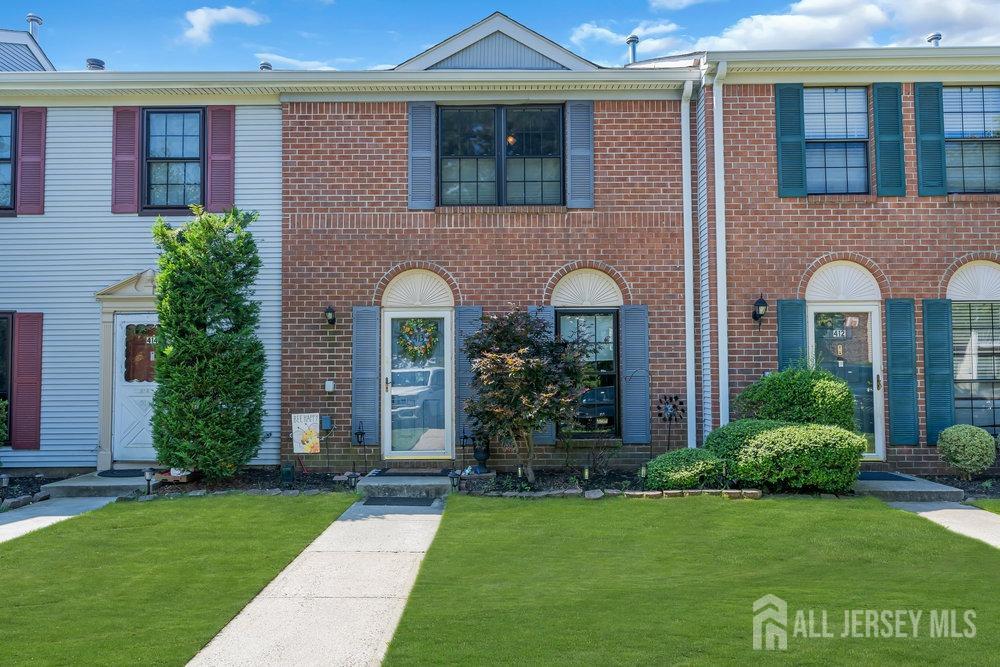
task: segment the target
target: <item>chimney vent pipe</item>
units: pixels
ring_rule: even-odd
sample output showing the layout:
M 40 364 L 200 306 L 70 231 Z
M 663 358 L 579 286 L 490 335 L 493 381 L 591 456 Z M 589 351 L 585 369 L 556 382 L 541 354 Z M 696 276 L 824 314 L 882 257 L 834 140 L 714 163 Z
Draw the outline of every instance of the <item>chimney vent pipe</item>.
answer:
M 626 42 L 628 49 L 629 64 L 634 64 L 637 60 L 636 50 L 639 39 L 638 35 L 632 34 L 627 37 Z

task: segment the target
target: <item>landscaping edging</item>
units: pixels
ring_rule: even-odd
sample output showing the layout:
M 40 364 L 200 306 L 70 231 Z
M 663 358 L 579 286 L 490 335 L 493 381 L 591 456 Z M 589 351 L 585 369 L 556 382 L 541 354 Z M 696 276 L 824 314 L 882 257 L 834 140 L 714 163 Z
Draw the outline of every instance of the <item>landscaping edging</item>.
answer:
M 0 512 L 5 512 L 50 499 L 50 494 L 47 492 L 38 492 L 32 495 L 24 495 L 5 499 L 0 505 Z
M 229 489 L 210 492 L 204 489 L 200 489 L 187 492 L 161 493 L 152 493 L 148 495 L 141 491 L 135 494 L 118 497 L 115 502 L 148 502 L 160 499 L 166 500 L 184 497 L 195 497 L 241 495 L 256 496 L 284 496 L 288 497 L 303 496 L 311 496 L 334 493 L 342 493 L 342 491 L 319 489 L 307 489 L 307 490 L 272 488 L 268 489 Z
M 760 499 L 763 495 L 762 490 L 752 489 L 739 490 L 735 489 L 701 489 L 656 491 L 652 490 L 632 490 L 624 491 L 616 489 L 593 489 L 585 491 L 578 487 L 542 491 L 525 491 L 521 492 L 511 491 L 502 492 L 494 491 L 482 493 L 467 493 L 475 496 L 533 499 L 555 497 L 582 497 L 589 500 L 597 500 L 605 497 L 646 498 L 671 498 L 688 496 L 707 495 L 721 496 L 732 499 Z

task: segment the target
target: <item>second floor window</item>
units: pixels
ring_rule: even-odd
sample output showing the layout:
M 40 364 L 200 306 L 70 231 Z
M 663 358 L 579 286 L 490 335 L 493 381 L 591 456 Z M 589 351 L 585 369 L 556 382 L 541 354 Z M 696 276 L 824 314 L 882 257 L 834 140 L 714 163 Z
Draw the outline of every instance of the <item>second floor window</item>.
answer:
M 192 204 L 203 203 L 203 117 L 201 109 L 150 109 L 145 111 L 144 206 L 148 208 L 174 208 L 183 209 Z
M 439 203 L 444 206 L 457 205 L 561 205 L 563 200 L 563 157 L 562 106 L 505 106 L 501 107 L 441 107 L 439 114 Z
M 964 193 L 1000 192 L 1000 87 L 990 86 L 946 87 L 942 89 L 942 101 L 944 116 L 947 186 L 948 192 Z
M 14 146 L 15 136 L 15 110 L 0 110 L 0 209 L 12 209 L 14 205 L 14 178 L 15 150 Z
M 804 88 L 803 95 L 807 188 L 808 194 L 866 194 L 869 188 L 868 149 L 868 113 L 867 90 L 862 87 L 846 88 Z

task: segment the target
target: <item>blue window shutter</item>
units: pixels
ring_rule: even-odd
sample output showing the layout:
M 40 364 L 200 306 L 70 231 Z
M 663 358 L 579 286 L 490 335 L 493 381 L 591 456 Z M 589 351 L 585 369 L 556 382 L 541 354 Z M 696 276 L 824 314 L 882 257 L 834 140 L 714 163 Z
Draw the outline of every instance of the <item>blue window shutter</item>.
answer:
M 922 196 L 947 195 L 942 88 L 942 83 L 914 83 L 915 116 L 918 176 L 918 193 Z
M 621 420 L 622 444 L 648 444 L 651 439 L 648 308 L 644 305 L 625 305 L 620 310 L 620 334 L 621 348 L 620 352 Z
M 778 190 L 779 197 L 803 197 L 807 195 L 805 155 L 803 84 L 775 84 L 775 105 L 777 148 Z
M 874 83 L 873 88 L 873 100 L 876 160 L 877 194 L 881 196 L 905 196 L 906 192 L 902 120 L 901 83 Z
M 352 433 L 363 426 L 368 444 L 378 444 L 380 440 L 380 391 L 381 387 L 380 368 L 380 308 L 375 306 L 355 306 L 352 312 L 352 389 L 351 393 L 352 413 Z
M 408 179 L 409 209 L 434 210 L 436 202 L 435 162 L 436 127 L 436 105 L 432 102 L 410 102 L 409 107 L 409 156 Z
M 916 446 L 919 441 L 916 368 L 915 315 L 914 299 L 889 299 L 885 301 L 886 313 L 889 423 L 890 427 L 890 442 L 895 445 Z
M 807 361 L 807 310 L 805 300 L 777 300 L 778 368 L 782 370 L 799 365 Z
M 553 306 L 533 306 L 528 308 L 528 314 L 541 320 L 547 325 L 551 337 L 555 335 L 555 312 Z M 533 436 L 534 443 L 538 445 L 554 445 L 556 442 L 556 428 L 555 424 L 550 422 L 546 424 L 544 428 L 534 433 Z
M 594 109 L 592 101 L 569 101 L 566 105 L 566 148 L 568 156 L 566 171 L 566 204 L 568 208 L 594 208 L 594 174 L 593 125 Z
M 456 403 L 455 434 L 456 446 L 464 432 L 471 436 L 473 431 L 473 427 L 465 412 L 465 402 L 473 396 L 472 382 L 473 376 L 471 359 L 465 354 L 464 343 L 467 337 L 479 331 L 482 323 L 483 309 L 478 306 L 461 306 L 455 308 L 455 317 L 456 339 L 455 351 Z
M 926 299 L 922 301 L 923 321 L 925 387 L 925 413 L 928 444 L 937 444 L 939 433 L 955 423 L 954 401 L 954 384 L 952 334 L 952 318 L 951 301 L 947 299 Z

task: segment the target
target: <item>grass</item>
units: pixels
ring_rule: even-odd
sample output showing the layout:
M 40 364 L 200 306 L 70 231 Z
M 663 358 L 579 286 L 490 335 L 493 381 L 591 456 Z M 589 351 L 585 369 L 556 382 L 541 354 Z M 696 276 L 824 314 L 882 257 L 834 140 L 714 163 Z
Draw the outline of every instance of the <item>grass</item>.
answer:
M 227 496 L 125 504 L 117 503 L 0 545 L 0 590 L 2 594 L 0 629 L 3 664 L 80 665 L 183 665 L 312 540 L 352 502 L 353 496 L 335 494 L 306 497 Z
M 806 665 L 853 664 L 984 664 L 1000 653 L 999 550 L 952 533 L 917 516 L 893 509 L 874 499 L 838 500 L 791 498 L 739 501 L 702 497 L 662 500 L 505 500 L 455 496 L 449 500 L 440 530 L 428 553 L 387 656 L 386 665 L 457 664 L 579 665 L 729 664 L 753 662 Z M 791 617 L 796 609 L 828 610 L 830 631 L 839 636 L 845 609 L 924 609 L 920 638 L 803 638 L 789 632 L 787 652 L 752 651 L 752 603 L 768 592 L 786 599 Z M 978 634 L 974 639 L 929 638 L 930 609 L 953 609 L 975 609 Z
M 970 503 L 981 508 L 995 513 L 1000 514 L 1000 499 L 981 499 Z

